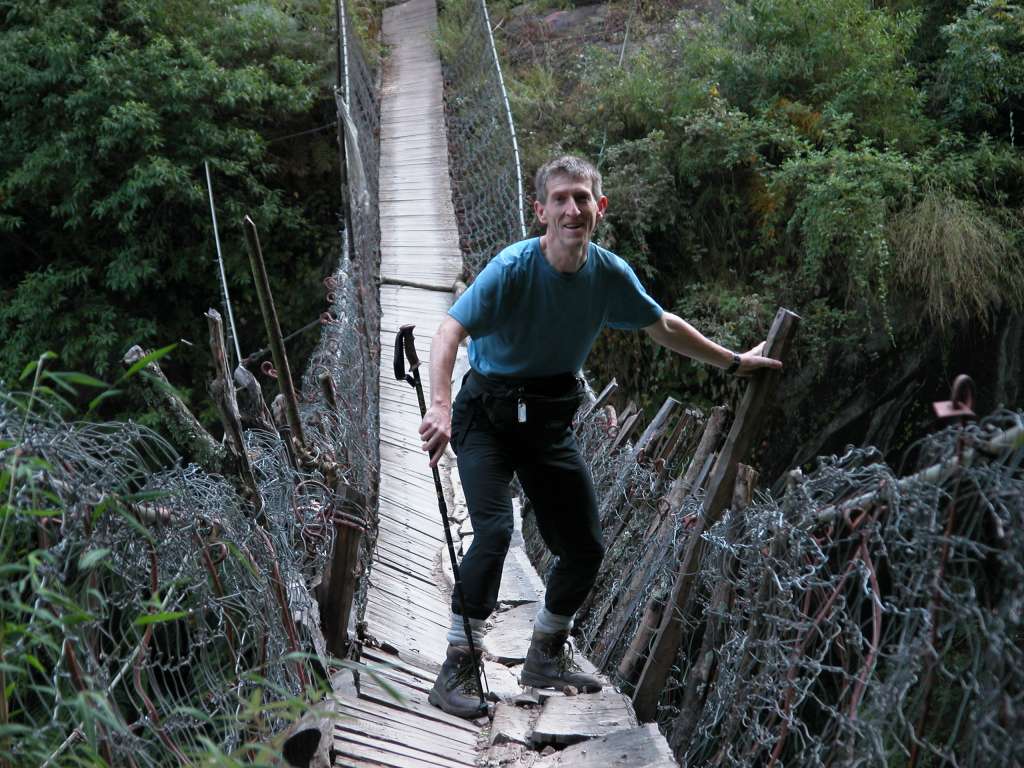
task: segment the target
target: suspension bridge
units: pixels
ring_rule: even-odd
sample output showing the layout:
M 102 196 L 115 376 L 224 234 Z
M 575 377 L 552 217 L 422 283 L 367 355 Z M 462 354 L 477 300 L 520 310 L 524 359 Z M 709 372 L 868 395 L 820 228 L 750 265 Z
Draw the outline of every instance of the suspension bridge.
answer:
M 461 40 L 444 58 L 449 97 L 443 101 L 434 0 L 412 0 L 385 10 L 383 79 L 368 64 L 344 4 L 339 2 L 339 123 L 347 190 L 345 243 L 328 285 L 321 337 L 289 408 L 270 410 L 245 367 L 228 373 L 220 315 L 207 314 L 218 377 L 211 386 L 228 440 L 214 440 L 167 385 L 155 354 L 129 350 L 126 380 L 164 421 L 163 436 L 135 423 L 71 424 L 36 391 L 24 397 L 0 389 L 0 483 L 6 483 L 5 532 L 20 545 L 3 590 L 5 629 L 0 754 L 11 765 L 177 765 L 209 752 L 255 757 L 260 745 L 313 732 L 321 761 L 293 765 L 413 768 L 417 766 L 639 766 L 702 765 L 1014 765 L 1022 763 L 1024 552 L 1024 414 L 1000 410 L 980 420 L 956 393 L 936 411 L 954 422 L 919 441 L 897 473 L 869 446 L 822 458 L 814 469 L 788 473 L 784 495 L 752 494 L 757 473 L 741 464 L 769 389 L 754 381 L 732 415 L 721 405 L 706 415 L 669 398 L 646 427 L 633 403 L 617 414 L 602 404 L 612 384 L 578 418 L 577 435 L 598 489 L 607 554 L 597 585 L 577 617 L 579 645 L 632 699 L 608 686 L 599 696 L 522 690 L 514 675 L 543 588 L 531 565 L 548 559 L 530 515 L 519 516 L 487 650 L 487 678 L 497 703 L 493 722 L 454 719 L 426 702 L 444 652 L 450 579 L 442 555 L 445 522 L 466 547 L 472 538 L 455 468 L 444 467 L 451 516 L 442 522 L 417 433 L 419 414 L 413 389 L 392 377 L 390 350 L 398 327 L 414 323 L 423 361 L 463 268 L 472 276 L 502 245 L 524 236 L 519 158 L 484 1 L 462 3 Z M 332 719 L 303 730 L 309 691 L 329 676 Z M 768 339 L 771 349 L 791 320 L 781 311 Z M 328 653 L 350 657 L 346 666 L 331 668 Z
M 395 381 L 390 354 L 380 355 L 380 458 L 379 529 L 365 601 L 362 659 L 399 692 L 399 702 L 366 673 L 335 699 L 342 718 L 335 728 L 336 766 L 473 766 L 482 758 L 531 763 L 543 746 L 605 735 L 637 725 L 627 701 L 621 694 L 580 695 L 578 707 L 554 702 L 544 721 L 544 709 L 518 708 L 504 701 L 493 734 L 486 718 L 474 723 L 453 717 L 427 704 L 427 694 L 444 659 L 449 618 L 448 584 L 443 579 L 444 530 L 438 513 L 433 480 L 418 440 L 419 411 L 415 392 L 405 381 Z M 454 286 L 464 269 L 451 191 L 441 65 L 436 43 L 437 21 L 435 0 L 413 0 L 384 10 L 383 37 L 388 50 L 381 93 L 379 200 L 381 235 L 380 278 L 381 350 L 390 350 L 399 327 L 413 323 L 418 330 L 417 348 L 425 368 L 430 358 L 430 339 L 452 303 Z M 529 561 L 512 553 L 502 595 L 514 589 L 523 614 L 537 611 L 540 582 L 536 575 L 519 573 Z M 661 755 L 660 765 L 674 765 L 662 736 L 649 729 L 638 729 L 629 740 L 629 755 Z M 496 630 L 513 654 L 524 654 L 529 642 L 529 618 Z M 487 664 L 489 686 L 509 699 L 521 692 L 512 674 L 496 662 Z M 591 749 L 600 765 L 613 765 Z M 457 370 L 465 368 L 463 348 Z

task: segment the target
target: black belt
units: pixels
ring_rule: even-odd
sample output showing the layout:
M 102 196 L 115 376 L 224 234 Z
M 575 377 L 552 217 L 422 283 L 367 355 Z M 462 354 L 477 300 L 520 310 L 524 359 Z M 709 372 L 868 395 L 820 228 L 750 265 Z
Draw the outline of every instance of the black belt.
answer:
M 583 380 L 575 374 L 565 373 L 542 377 L 508 377 L 482 374 L 471 368 L 467 376 L 483 391 L 495 396 L 502 397 L 532 396 L 537 397 L 559 397 L 583 392 Z

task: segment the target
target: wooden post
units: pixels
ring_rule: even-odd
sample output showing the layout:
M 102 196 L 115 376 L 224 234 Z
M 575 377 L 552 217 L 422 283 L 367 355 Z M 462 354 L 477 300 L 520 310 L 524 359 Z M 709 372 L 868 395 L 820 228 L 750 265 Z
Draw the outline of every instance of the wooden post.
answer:
M 752 378 L 737 411 L 737 415 L 711 475 L 700 525 L 690 534 L 676 580 L 653 647 L 633 696 L 634 707 L 641 722 L 652 722 L 656 716 L 658 700 L 682 641 L 683 627 L 680 618 L 688 602 L 700 571 L 700 564 L 707 545 L 702 536 L 720 517 L 731 495 L 739 461 L 745 459 L 762 426 L 765 406 L 777 388 L 782 372 L 764 368 Z M 780 307 L 773 322 L 764 350 L 765 356 L 784 360 L 800 317 Z
M 640 420 L 643 415 L 641 411 L 636 411 L 625 417 L 620 418 L 620 423 L 619 432 L 613 441 L 610 447 L 610 452 L 615 452 L 625 445 L 640 424 Z
M 594 412 L 605 404 L 618 387 L 616 379 L 613 378 L 605 387 L 593 402 L 586 406 L 580 413 L 578 417 L 578 423 L 582 423 Z
M 255 507 L 257 519 L 262 521 L 262 500 L 252 464 L 246 449 L 233 381 L 229 371 L 223 324 L 220 314 L 214 309 L 209 309 L 206 314 L 210 337 L 210 343 L 216 374 L 208 389 L 219 411 L 230 451 L 237 463 L 239 474 Z
M 681 407 L 681 403 L 673 398 L 668 397 L 636 443 L 634 447 L 634 454 L 638 463 L 644 462 L 654 445 L 666 432 L 672 416 L 677 409 Z
M 243 426 L 270 432 L 275 432 L 272 416 L 264 398 L 259 383 L 253 374 L 244 365 L 240 364 L 235 368 L 233 376 L 236 387 L 236 397 Z
M 293 436 L 304 449 L 306 445 L 303 430 L 298 411 L 297 397 L 295 391 L 281 331 L 263 258 L 255 223 L 249 216 L 245 216 L 243 222 L 254 280 L 261 309 L 265 321 L 270 346 L 282 393 L 285 398 L 287 419 Z
M 631 685 L 635 682 L 641 671 L 644 662 L 648 654 L 649 645 L 660 623 L 668 595 L 662 592 L 653 595 L 646 608 L 638 629 L 618 666 L 618 675 L 624 683 Z
M 353 487 L 340 484 L 335 495 L 336 510 L 333 519 L 335 530 L 334 548 L 328 570 L 324 575 L 325 585 L 320 591 L 322 626 L 328 651 L 339 659 L 345 655 L 349 641 L 348 634 L 348 624 L 357 583 L 356 568 L 362 534 L 364 530 L 362 507 L 363 501 Z
M 668 464 L 682 444 L 685 436 L 699 416 L 699 411 L 686 409 L 681 416 L 677 419 L 676 424 L 658 448 L 653 457 L 655 462 L 659 461 L 664 464 Z
M 654 563 L 667 556 L 667 537 L 673 526 L 677 510 L 682 504 L 689 492 L 700 487 L 702 469 L 716 450 L 721 440 L 728 409 L 720 406 L 713 409 L 706 423 L 698 445 L 693 454 L 687 472 L 675 481 L 662 505 L 663 512 L 661 517 L 655 519 L 644 537 L 643 555 L 631 572 L 628 586 L 622 591 L 625 597 L 610 624 L 611 630 L 602 632 L 604 637 L 617 638 L 623 633 L 636 606 Z M 583 606 L 589 611 L 594 593 L 593 589 Z M 609 642 L 605 652 L 609 655 L 615 644 Z M 604 666 L 604 659 L 600 666 Z
M 732 604 L 732 580 L 735 576 L 736 558 L 732 553 L 726 553 L 723 562 L 723 577 L 715 586 L 708 610 L 705 615 L 705 627 L 701 649 L 688 671 L 683 701 L 672 732 L 672 748 L 677 754 L 684 749 L 699 721 L 707 695 L 709 682 L 725 633 L 720 614 L 727 612 Z M 752 467 L 740 463 L 737 473 L 726 537 L 727 544 L 734 545 L 739 541 L 743 528 L 743 513 L 750 504 L 758 474 Z
M 165 424 L 170 439 L 175 448 L 209 471 L 215 474 L 226 474 L 228 462 L 228 453 L 204 428 L 177 394 L 156 362 L 149 362 L 143 370 L 144 375 L 131 378 L 132 386 L 139 389 L 146 404 L 154 410 Z M 136 345 L 129 349 L 122 360 L 126 367 L 132 365 L 145 356 L 143 349 Z
M 670 511 L 678 508 L 689 495 L 700 486 L 699 480 L 709 458 L 717 452 L 721 441 L 729 411 L 725 406 L 715 406 L 710 413 L 700 440 L 688 465 L 686 472 L 674 481 L 665 498 Z

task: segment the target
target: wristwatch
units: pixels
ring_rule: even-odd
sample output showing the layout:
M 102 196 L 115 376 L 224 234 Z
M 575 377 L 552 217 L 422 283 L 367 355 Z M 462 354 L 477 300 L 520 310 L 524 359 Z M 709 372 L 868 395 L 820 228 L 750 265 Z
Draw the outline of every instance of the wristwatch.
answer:
M 731 375 L 736 373 L 740 367 L 741 359 L 740 355 L 734 352 L 732 354 L 732 359 L 730 365 L 725 369 L 725 373 Z

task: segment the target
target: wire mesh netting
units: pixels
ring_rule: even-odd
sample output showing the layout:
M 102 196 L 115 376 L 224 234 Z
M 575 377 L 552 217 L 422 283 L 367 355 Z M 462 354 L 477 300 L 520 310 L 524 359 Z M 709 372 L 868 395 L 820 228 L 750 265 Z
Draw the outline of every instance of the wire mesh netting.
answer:
M 369 64 L 364 46 L 357 34 L 347 2 L 340 3 L 341 88 L 337 92 L 340 140 L 344 141 L 346 173 L 344 181 L 351 230 L 342 233 L 343 247 L 337 271 L 328 281 L 332 318 L 310 360 L 303 385 L 304 394 L 334 431 L 336 444 L 346 446 L 352 482 L 366 503 L 366 533 L 361 540 L 356 575 L 367 572 L 376 540 L 376 513 L 379 459 L 378 389 L 380 345 L 380 307 L 376 281 L 380 263 L 379 188 L 379 109 L 375 71 Z M 330 373 L 338 389 L 338 410 L 324 409 L 317 397 L 319 376 L 325 372 Z M 360 579 L 355 609 L 360 616 L 365 609 L 366 579 Z
M 248 433 L 266 518 L 265 528 L 253 523 L 253 507 L 226 479 L 177 463 L 173 450 L 157 434 L 133 424 L 67 424 L 36 400 L 30 414 L 23 400 L 0 392 L 0 436 L 7 501 L 3 525 L 7 576 L 3 591 L 4 661 L 3 754 L 9 765 L 65 765 L 98 762 L 130 766 L 174 764 L 207 752 L 207 740 L 225 753 L 282 729 L 287 712 L 257 706 L 263 699 L 301 696 L 311 681 L 310 662 L 296 654 L 307 647 L 302 621 L 293 618 L 316 610 L 306 590 L 308 575 L 320 571 L 331 542 L 323 495 L 307 482 L 316 479 L 293 470 L 278 436 Z
M 442 18 L 442 57 L 445 79 L 445 98 L 452 193 L 467 278 L 471 279 L 504 247 L 527 236 L 523 216 L 524 203 L 518 152 L 497 56 L 494 49 L 486 3 L 482 0 L 462 0 L 446 4 Z
M 698 595 L 678 614 L 686 633 L 667 687 L 660 694 L 659 716 L 678 758 L 686 765 L 1014 765 L 1024 758 L 1018 735 L 1024 722 L 1024 581 L 1024 480 L 1020 414 L 1003 411 L 973 426 L 950 428 L 927 438 L 911 452 L 907 470 L 927 468 L 902 478 L 871 449 L 851 449 L 841 457 L 826 457 L 808 477 L 795 472 L 782 499 L 761 496 L 746 509 L 724 518 L 704 534 L 709 549 L 700 566 Z M 701 513 L 702 492 L 691 493 L 675 510 L 664 509 L 671 468 L 664 472 L 638 462 L 631 451 L 608 452 L 607 425 L 598 417 L 581 427 L 581 437 L 601 492 L 609 550 L 594 598 L 580 618 L 583 646 L 613 677 L 652 600 L 664 600 L 676 578 L 681 552 Z
M 373 75 L 344 8 L 346 88 L 340 92 L 348 147 L 346 188 L 351 201 L 351 232 L 344 232 L 338 268 L 327 281 L 329 312 L 323 319 L 322 336 L 303 377 L 299 404 L 307 444 L 297 451 L 275 431 L 245 430 L 245 448 L 254 468 L 259 503 L 242 483 L 184 462 L 160 435 L 133 423 L 69 423 L 40 395 L 13 394 L 0 385 L 0 542 L 4 548 L 0 609 L 3 657 L 0 666 L 0 764 L 15 766 L 74 765 L 161 766 L 208 760 L 259 762 L 262 746 L 323 694 L 325 658 L 314 591 L 328 563 L 338 522 L 337 488 L 353 489 L 363 508 L 355 510 L 372 535 L 363 538 L 357 575 L 371 552 L 378 458 L 376 416 L 379 316 L 375 283 L 379 253 L 377 194 L 378 119 Z M 334 398 L 325 396 L 324 373 L 332 377 Z

